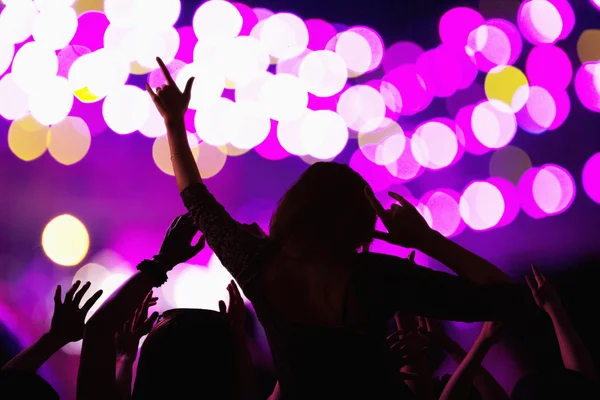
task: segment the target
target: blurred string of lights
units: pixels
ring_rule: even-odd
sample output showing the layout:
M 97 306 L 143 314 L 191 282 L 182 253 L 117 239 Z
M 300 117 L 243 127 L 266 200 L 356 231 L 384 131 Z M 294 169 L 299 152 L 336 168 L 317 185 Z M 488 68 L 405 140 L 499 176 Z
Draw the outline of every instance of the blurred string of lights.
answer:
M 352 139 L 360 145 L 349 161 L 378 191 L 416 179 L 425 171 L 447 168 L 459 162 L 465 153 L 480 155 L 492 152 L 489 180 L 471 182 L 461 193 L 446 189 L 433 190 L 417 199 L 407 194 L 432 227 L 451 237 L 468 228 L 481 231 L 510 224 L 521 210 L 536 219 L 567 211 L 577 193 L 572 173 L 557 165 L 533 166 L 526 152 L 510 144 L 519 129 L 535 136 L 560 128 L 569 115 L 572 100 L 565 90 L 573 83 L 578 102 L 591 111 L 600 113 L 600 30 L 585 30 L 578 39 L 577 52 L 581 65 L 575 70 L 559 42 L 571 35 L 576 20 L 568 0 L 529 0 L 509 3 L 501 10 L 482 0 L 480 11 L 462 7 L 450 9 L 439 21 L 440 46 L 425 51 L 418 43 L 400 41 L 386 48 L 380 35 L 370 27 L 335 25 L 319 19 L 303 20 L 297 16 L 220 0 L 208 0 L 196 9 L 191 26 L 174 27 L 182 10 L 180 0 L 5 0 L 0 16 L 0 116 L 11 122 L 7 137 L 10 149 L 20 160 L 33 161 L 47 152 L 59 163 L 71 166 L 85 157 L 96 135 L 108 129 L 121 136 L 137 132 L 154 141 L 151 158 L 163 173 L 173 176 L 164 123 L 142 88 L 127 83 L 130 75 L 143 75 L 153 88 L 166 83 L 154 59 L 162 56 L 180 88 L 193 75 L 196 79 L 186 120 L 189 141 L 202 174 L 207 179 L 221 172 L 228 157 L 242 155 L 252 150 L 270 161 L 296 156 L 308 163 L 334 159 Z M 90 240 L 84 225 L 72 215 L 61 215 L 47 224 L 42 240 L 46 255 L 61 266 L 77 266 L 87 255 Z M 600 203 L 600 152 L 588 160 L 581 174 L 584 190 L 593 201 Z M 435 98 L 444 98 L 449 117 L 427 119 L 409 130 L 402 120 L 425 111 Z M 483 18 L 500 11 L 518 24 L 503 18 Z M 528 54 L 523 54 L 524 40 L 534 46 Z M 513 65 L 525 56 L 524 71 Z M 590 0 L 591 5 L 600 9 L 599 0 Z M 484 73 L 483 87 L 475 80 Z

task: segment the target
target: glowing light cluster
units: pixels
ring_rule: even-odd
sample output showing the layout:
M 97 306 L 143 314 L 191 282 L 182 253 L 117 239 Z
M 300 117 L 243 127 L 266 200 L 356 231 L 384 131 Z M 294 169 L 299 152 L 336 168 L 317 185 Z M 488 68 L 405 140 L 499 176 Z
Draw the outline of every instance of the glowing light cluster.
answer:
M 186 119 L 188 137 L 204 177 L 217 175 L 229 156 L 239 156 L 253 149 L 264 158 L 277 161 L 293 154 L 308 163 L 336 158 L 356 138 L 359 145 L 350 162 L 379 189 L 418 178 L 423 171 L 447 168 L 460 161 L 465 151 L 478 155 L 499 150 L 490 166 L 492 177 L 515 183 L 528 173 L 519 168 L 503 170 L 505 152 L 519 130 L 538 135 L 561 127 L 572 109 L 567 89 L 573 80 L 578 100 L 590 110 L 600 113 L 600 55 L 597 44 L 600 30 L 585 30 L 578 39 L 577 50 L 582 65 L 575 71 L 560 43 L 572 33 L 576 18 L 568 0 L 528 0 L 502 8 L 508 18 L 516 17 L 516 25 L 503 18 L 485 18 L 478 10 L 462 7 L 450 9 L 439 21 L 440 44 L 428 50 L 406 40 L 385 47 L 380 34 L 366 26 L 341 27 L 319 19 L 304 20 L 296 15 L 219 0 L 207 0 L 196 9 L 191 26 L 176 26 L 181 10 L 181 0 L 108 0 L 101 2 L 24 0 L 7 2 L 0 18 L 0 116 L 13 121 L 8 135 L 9 147 L 20 159 L 31 161 L 48 151 L 61 164 L 70 165 L 82 159 L 90 148 L 92 136 L 107 128 L 123 136 L 137 131 L 154 141 L 152 156 L 158 169 L 172 175 L 164 123 L 142 88 L 129 83 L 130 74 L 146 76 L 152 88 L 166 84 L 154 58 L 162 57 L 181 90 L 191 76 L 196 78 Z M 499 190 L 507 207 L 513 205 L 503 181 L 493 180 L 471 184 L 457 201 L 464 222 L 476 230 L 501 225 Z M 543 167 L 530 187 L 556 186 L 553 180 L 564 182 L 559 170 Z M 450 117 L 419 117 L 437 97 L 445 99 Z M 450 204 L 454 195 L 436 193 L 422 200 L 435 225 L 437 206 L 427 206 L 430 197 L 435 204 Z M 552 215 L 565 201 L 541 205 L 541 210 Z M 472 196 L 490 199 L 490 209 L 472 203 Z M 409 132 L 402 117 L 417 117 Z M 444 232 L 450 236 L 461 229 L 449 223 Z M 523 54 L 523 40 L 535 45 L 528 54 Z M 476 81 L 479 74 L 485 75 L 483 89 Z M 526 60 L 522 70 L 514 66 L 517 60 Z M 479 8 L 487 17 L 486 6 L 482 1 Z

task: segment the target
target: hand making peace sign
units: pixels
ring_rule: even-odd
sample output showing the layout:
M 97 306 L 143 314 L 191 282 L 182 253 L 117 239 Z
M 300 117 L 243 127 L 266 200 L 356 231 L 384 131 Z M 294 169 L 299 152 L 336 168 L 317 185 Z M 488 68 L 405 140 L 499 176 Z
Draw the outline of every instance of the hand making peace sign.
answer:
M 192 86 L 195 78 L 191 77 L 187 82 L 183 93 L 176 84 L 166 66 L 159 56 L 157 61 L 168 83 L 154 91 L 146 82 L 146 88 L 159 112 L 165 120 L 169 120 L 183 117 L 188 108 L 191 97 Z

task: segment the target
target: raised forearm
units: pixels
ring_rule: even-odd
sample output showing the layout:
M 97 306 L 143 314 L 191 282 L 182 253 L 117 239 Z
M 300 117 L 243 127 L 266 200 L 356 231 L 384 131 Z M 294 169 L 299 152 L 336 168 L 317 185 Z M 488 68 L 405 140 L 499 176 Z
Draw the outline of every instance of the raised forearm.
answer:
M 597 377 L 591 357 L 580 337 L 572 325 L 565 310 L 561 305 L 557 305 L 548 312 L 553 324 L 559 345 L 561 354 L 565 368 L 582 373 L 589 378 L 596 380 Z
M 117 360 L 116 369 L 116 382 L 120 397 L 121 400 L 127 400 L 131 399 L 132 373 L 134 360 L 131 358 L 126 356 L 122 356 Z
M 64 342 L 48 333 L 46 333 L 30 346 L 23 350 L 3 366 L 2 370 L 14 370 L 31 372 L 35 373 L 50 357 L 63 347 Z
M 432 231 L 429 239 L 424 241 L 422 246 L 418 250 L 435 259 L 448 267 L 458 275 L 478 285 L 483 285 L 501 283 L 513 283 L 512 279 L 502 271 L 494 265 L 436 232 Z
M 171 159 L 178 188 L 180 192 L 192 184 L 201 182 L 200 174 L 188 142 L 184 119 L 182 118 L 166 120 L 168 140 L 171 154 Z
M 470 351 L 450 379 L 439 399 L 442 400 L 463 399 L 468 398 L 468 394 L 473 385 L 474 379 L 477 373 L 479 372 L 481 364 L 485 356 L 491 347 L 491 344 L 483 339 L 478 338 Z

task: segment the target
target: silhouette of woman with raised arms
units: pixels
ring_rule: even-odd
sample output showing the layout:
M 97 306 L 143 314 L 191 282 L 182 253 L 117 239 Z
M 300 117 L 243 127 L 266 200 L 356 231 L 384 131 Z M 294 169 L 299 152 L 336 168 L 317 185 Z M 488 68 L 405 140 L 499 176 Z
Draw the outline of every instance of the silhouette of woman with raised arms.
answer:
M 474 321 L 505 319 L 523 310 L 528 298 L 526 293 L 499 269 L 432 230 L 414 207 L 397 194 L 389 194 L 399 202 L 386 211 L 377 200 L 366 181 L 348 166 L 330 162 L 321 162 L 310 166 L 282 198 L 271 220 L 269 237 L 243 227 L 230 216 L 204 185 L 188 144 L 184 118 L 192 93 L 193 77 L 188 81 L 183 92 L 177 87 L 162 60 L 157 59 L 168 83 L 155 91 L 147 85 L 147 90 L 166 123 L 175 177 L 184 203 L 207 242 L 250 299 L 266 332 L 273 357 L 282 399 L 352 398 L 378 399 L 398 392 L 396 372 L 389 367 L 385 336 L 388 320 L 396 311 L 447 320 Z M 457 276 L 420 267 L 404 259 L 360 250 L 367 248 L 374 238 L 420 251 L 448 266 Z M 384 223 L 388 233 L 375 232 L 376 217 Z

